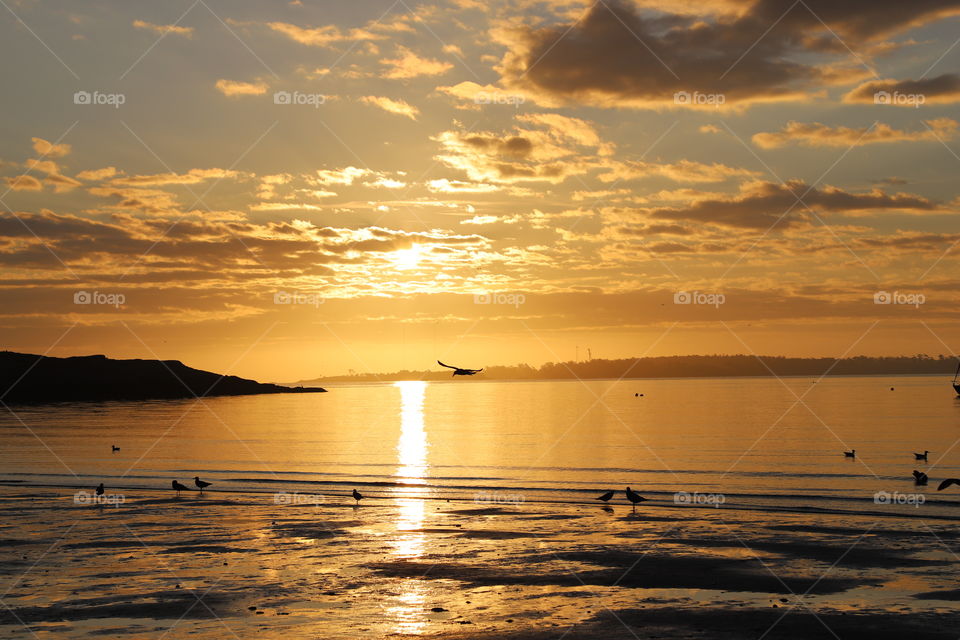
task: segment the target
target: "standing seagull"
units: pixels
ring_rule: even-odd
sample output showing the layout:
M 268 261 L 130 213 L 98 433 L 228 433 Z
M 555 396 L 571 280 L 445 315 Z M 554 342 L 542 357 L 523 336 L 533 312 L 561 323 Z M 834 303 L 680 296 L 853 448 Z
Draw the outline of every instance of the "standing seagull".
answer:
M 205 487 L 210 486 L 212 483 L 200 480 L 198 476 L 195 476 L 194 480 L 196 485 L 200 490 L 201 495 Z
M 189 488 L 175 480 L 172 480 L 172 487 L 177 493 L 178 498 L 181 491 L 189 491 Z
M 919 453 L 914 453 L 915 459 L 915 460 L 920 461 L 920 460 L 927 461 L 928 459 L 928 455 L 929 451 L 923 451 L 925 452 L 921 454 Z
M 924 486 L 928 484 L 928 478 L 927 474 L 916 470 L 912 472 L 915 479 L 915 484 Z
M 454 374 L 453 372 L 452 377 L 457 375 L 468 376 L 474 375 L 482 371 L 484 369 L 466 369 L 453 366 L 442 363 L 438 359 L 437 363 L 446 368 L 454 369 Z
M 856 454 L 855 449 L 852 449 L 852 450 L 848 452 L 846 451 L 844 452 L 844 456 L 848 458 L 855 458 Z
M 605 493 L 594 499 L 599 500 L 600 500 L 604 502 L 609 502 L 607 501 L 611 500 L 614 495 L 615 491 L 609 491 Z
M 941 491 L 955 484 L 960 486 L 960 479 L 956 478 L 948 478 L 943 481 L 938 487 L 938 491 Z
M 634 512 L 637 503 L 648 500 L 630 489 L 630 487 L 626 487 L 626 497 L 633 505 Z
M 356 501 L 356 505 L 358 506 L 360 500 L 364 497 L 355 489 L 354 488 L 352 492 L 352 496 Z

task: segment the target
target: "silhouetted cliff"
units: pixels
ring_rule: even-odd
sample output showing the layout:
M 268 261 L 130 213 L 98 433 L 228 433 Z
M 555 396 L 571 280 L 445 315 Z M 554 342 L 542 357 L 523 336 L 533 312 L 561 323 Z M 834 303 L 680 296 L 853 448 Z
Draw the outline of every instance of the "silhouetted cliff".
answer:
M 44 403 L 49 402 L 164 399 L 190 398 L 200 396 L 226 396 L 256 394 L 323 392 L 322 388 L 294 388 L 258 382 L 233 376 L 225 376 L 188 367 L 176 360 L 165 361 L 136 359 L 122 360 L 109 359 L 102 355 L 59 358 L 3 351 L 0 355 L 0 398 L 4 402 Z

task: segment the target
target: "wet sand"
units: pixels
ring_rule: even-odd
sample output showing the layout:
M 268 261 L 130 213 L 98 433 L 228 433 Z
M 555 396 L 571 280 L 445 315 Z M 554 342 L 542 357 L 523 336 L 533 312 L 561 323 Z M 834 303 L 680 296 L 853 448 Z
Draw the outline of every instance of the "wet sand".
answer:
M 628 506 L 525 504 L 503 506 L 372 496 L 356 508 L 347 496 L 327 496 L 318 504 L 276 503 L 272 494 L 189 493 L 176 500 L 169 492 L 131 491 L 117 507 L 74 503 L 72 489 L 0 486 L 0 636 L 12 638 L 305 638 L 403 637 L 450 638 L 721 638 L 957 638 L 960 534 L 954 524 L 916 519 L 750 512 L 644 503 L 634 514 Z

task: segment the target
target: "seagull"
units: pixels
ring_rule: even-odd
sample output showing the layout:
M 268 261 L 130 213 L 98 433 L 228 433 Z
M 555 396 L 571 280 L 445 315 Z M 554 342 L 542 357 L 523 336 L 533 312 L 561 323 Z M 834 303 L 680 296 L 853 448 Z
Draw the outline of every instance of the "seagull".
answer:
M 112 450 L 113 452 L 120 451 L 120 447 L 119 447 L 115 445 L 111 445 Z
M 355 489 L 353 489 L 352 493 L 352 497 L 356 500 L 356 504 L 359 505 L 359 501 L 364 497 Z
M 637 503 L 648 500 L 641 496 L 627 487 L 626 490 L 626 497 L 633 505 L 634 511 Z
M 177 496 L 180 497 L 180 492 L 185 490 L 189 491 L 189 488 L 175 480 L 172 480 L 172 488 L 177 491 Z
M 938 487 L 938 491 L 941 491 L 955 484 L 960 486 L 960 479 L 956 478 L 948 478 L 943 481 Z
M 104 484 L 100 483 L 98 487 L 96 488 L 95 492 L 96 496 L 102 496 L 104 493 Z
M 846 451 L 844 452 L 844 456 L 848 458 L 855 458 L 856 456 L 855 449 L 852 449 L 852 450 L 848 452 Z
M 615 492 L 613 491 L 609 491 L 596 498 L 596 500 L 600 500 L 604 502 L 608 502 L 613 497 Z
M 201 495 L 204 488 L 211 485 L 212 483 L 200 480 L 199 477 L 195 477 L 194 480 L 196 485 L 200 490 Z
M 437 363 L 446 368 L 454 369 L 452 376 L 462 375 L 463 376 L 467 376 L 474 375 L 482 371 L 484 369 L 466 369 L 453 366 L 442 363 L 438 359 Z
M 919 453 L 914 453 L 915 459 L 916 460 L 921 460 L 925 461 L 928 460 L 928 455 L 929 451 L 923 451 L 925 452 L 921 454 Z
M 928 477 L 925 473 L 915 470 L 912 472 L 915 479 L 915 485 L 928 485 Z

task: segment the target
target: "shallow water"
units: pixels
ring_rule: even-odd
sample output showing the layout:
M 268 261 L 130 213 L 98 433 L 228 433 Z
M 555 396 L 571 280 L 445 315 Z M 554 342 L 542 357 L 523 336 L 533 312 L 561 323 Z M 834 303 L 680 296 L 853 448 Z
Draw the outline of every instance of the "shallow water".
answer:
M 678 504 L 706 508 L 809 511 L 934 519 L 960 519 L 960 487 L 939 494 L 935 487 L 943 477 L 960 477 L 960 403 L 943 377 L 767 378 L 588 381 L 397 383 L 330 387 L 330 393 L 131 403 L 73 404 L 44 407 L 14 406 L 0 418 L 0 482 L 90 488 L 102 480 L 111 491 L 168 487 L 173 477 L 191 485 L 194 474 L 214 483 L 214 490 L 275 493 L 278 501 L 340 500 L 355 486 L 372 499 L 413 497 L 466 499 L 497 504 L 531 502 L 591 502 L 598 492 L 630 486 L 651 500 L 644 508 Z M 927 471 L 930 487 L 914 487 L 911 470 Z M 912 452 L 930 449 L 929 462 L 915 462 Z M 855 461 L 841 454 L 852 447 L 858 452 Z M 624 502 L 622 491 L 613 502 Z

